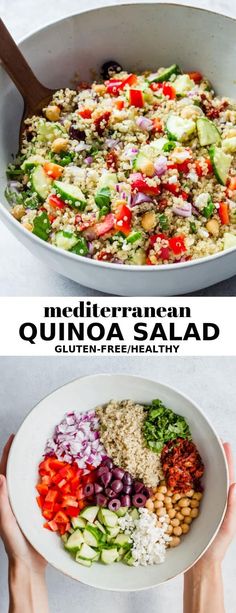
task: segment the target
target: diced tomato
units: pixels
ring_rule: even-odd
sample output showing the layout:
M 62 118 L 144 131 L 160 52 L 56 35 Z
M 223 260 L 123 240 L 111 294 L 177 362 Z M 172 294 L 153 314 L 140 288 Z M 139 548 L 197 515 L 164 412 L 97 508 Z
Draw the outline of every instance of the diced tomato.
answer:
M 114 215 L 111 213 L 109 213 L 104 219 L 104 220 L 98 223 L 94 226 L 94 230 L 97 237 L 101 236 L 109 232 L 113 229 L 114 225 Z
M 53 520 L 59 524 L 61 523 L 63 524 L 67 524 L 69 520 L 68 521 L 68 516 L 63 511 L 59 511 L 55 516 Z
M 183 190 L 180 192 L 180 196 L 181 196 L 183 200 L 187 201 L 189 196 L 189 194 Z
M 54 472 L 51 468 L 50 463 L 51 459 L 52 458 L 48 457 L 39 464 L 39 473 L 40 475 L 44 475 L 53 476 L 53 472 Z
M 63 172 L 63 167 L 55 163 L 50 162 L 46 162 L 43 166 L 44 171 L 45 171 L 48 176 L 54 179 L 56 179 L 60 178 Z
M 132 191 L 137 190 L 138 192 L 142 192 L 148 195 L 158 195 L 160 192 L 160 186 L 158 185 L 154 186 L 150 186 L 146 181 L 146 180 L 142 178 L 138 178 L 134 180 L 133 180 L 131 184 Z M 140 175 L 142 177 L 141 172 Z
M 185 237 L 181 235 L 177 236 L 176 236 L 169 239 L 169 244 L 171 249 L 174 253 L 176 255 L 180 255 L 180 254 L 185 252 L 186 250 L 185 241 Z
M 229 216 L 229 207 L 227 203 L 223 202 L 221 202 L 218 211 L 221 222 L 224 225 L 228 225 L 230 221 Z
M 163 94 L 171 99 L 175 99 L 176 97 L 176 92 L 174 86 L 167 82 L 166 84 L 164 81 L 163 86 Z
M 59 472 L 61 478 L 65 478 L 68 481 L 74 477 L 74 473 L 73 469 L 71 465 L 65 465 Z
M 48 475 L 42 475 L 41 478 L 43 484 L 48 485 L 51 483 L 51 477 Z
M 84 108 L 79 110 L 79 115 L 84 119 L 90 119 L 92 114 L 92 110 L 88 108 Z
M 153 127 L 152 129 L 154 132 L 161 133 L 163 132 L 163 126 L 162 122 L 160 118 L 155 118 L 151 121 L 153 122 Z
M 43 509 L 42 513 L 43 517 L 49 521 L 51 521 L 53 518 L 53 512 L 50 511 L 46 509 Z
M 56 458 L 52 457 L 50 461 L 50 466 L 52 470 L 57 471 L 61 470 L 62 468 L 66 466 L 66 463 L 61 460 L 59 460 Z
M 59 209 L 63 210 L 65 208 L 66 204 L 62 199 L 57 196 L 53 194 L 52 193 L 49 197 L 49 203 L 52 208 Z
M 211 174 L 213 171 L 212 163 L 211 162 L 210 158 L 206 158 L 205 161 L 205 162 L 207 166 L 207 174 Z
M 203 78 L 201 73 L 196 71 L 191 71 L 193 72 L 189 72 L 188 74 L 190 78 L 191 79 L 197 84 L 199 84 L 202 80 Z
M 228 189 L 231 191 L 235 191 L 236 189 L 236 176 L 232 177 L 231 176 L 227 185 Z
M 170 192 L 175 195 L 178 194 L 179 194 L 180 189 L 180 185 L 179 182 L 172 183 L 166 182 L 167 183 L 163 183 L 162 186 L 164 189 Z
M 114 79 L 116 78 L 105 81 L 106 88 L 106 92 L 111 95 L 118 96 L 120 92 L 120 90 L 122 86 L 122 80 L 120 79 Z
M 66 512 L 69 517 L 77 517 L 79 513 L 79 508 L 78 506 L 76 507 L 71 506 L 66 508 Z
M 85 498 L 84 491 L 83 487 L 79 487 L 77 490 L 76 495 L 78 501 L 80 501 L 84 499 Z
M 151 83 L 149 87 L 155 92 L 155 91 L 162 90 L 163 88 L 163 83 L 156 82 L 152 82 L 154 83 Z
M 50 213 L 48 214 L 48 218 L 51 224 L 55 221 L 56 217 L 56 216 Z
M 44 497 L 47 495 L 48 491 L 48 487 L 47 485 L 43 483 L 39 483 L 36 487 L 37 490 L 40 495 Z
M 189 171 L 189 165 L 191 161 L 191 159 L 190 157 L 184 161 L 180 163 L 176 163 L 176 166 L 179 172 L 185 174 L 187 174 Z
M 56 522 L 54 521 L 56 520 L 51 520 L 53 521 L 48 522 L 48 527 L 51 531 L 56 532 L 58 530 L 58 526 Z
M 119 110 L 123 110 L 125 102 L 124 104 L 124 100 L 119 99 L 121 100 L 116 100 L 115 103 L 115 107 Z
M 58 484 L 58 486 L 60 489 L 64 489 L 66 487 L 68 488 L 69 486 L 67 484 L 66 479 L 61 479 Z
M 116 220 L 115 221 L 115 229 L 116 231 L 120 231 L 126 235 L 128 235 L 129 234 L 131 230 L 131 226 L 132 212 L 126 205 L 122 204 L 117 208 L 115 215 Z
M 134 107 L 142 108 L 144 105 L 144 98 L 142 90 L 134 89 L 130 89 L 129 92 L 129 101 L 131 106 L 136 106 Z
M 111 113 L 111 111 L 105 111 L 105 112 L 95 119 L 94 122 L 96 130 L 99 135 L 102 135 L 108 124 Z
M 123 89 L 128 85 L 130 87 L 137 84 L 138 79 L 136 75 L 132 73 L 127 78 L 122 81 L 121 89 Z
M 118 170 L 117 169 L 118 155 L 116 151 L 115 150 L 111 150 L 106 156 L 106 164 L 108 169 Z
M 51 490 L 53 489 L 49 490 L 46 496 L 45 501 L 46 502 L 53 503 L 53 505 L 58 497 L 58 492 L 55 490 Z
M 203 176 L 205 174 L 211 174 L 213 171 L 212 165 L 210 160 L 211 159 L 208 158 L 204 159 L 204 163 L 198 160 L 197 159 L 194 163 L 194 167 L 196 172 L 199 177 Z M 204 166 L 206 163 L 207 168 L 206 173 Z
M 38 505 L 41 510 L 43 507 L 44 498 L 41 496 L 37 496 L 36 499 Z
M 63 496 L 63 499 L 61 504 L 62 508 L 67 507 L 65 506 L 74 507 L 78 508 L 78 502 L 74 496 L 66 495 L 68 496 Z

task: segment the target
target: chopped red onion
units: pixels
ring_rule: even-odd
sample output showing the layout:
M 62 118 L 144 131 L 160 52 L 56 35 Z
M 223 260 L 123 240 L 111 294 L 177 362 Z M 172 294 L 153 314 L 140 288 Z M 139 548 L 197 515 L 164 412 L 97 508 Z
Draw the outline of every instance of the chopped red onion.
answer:
M 151 120 L 146 117 L 141 116 L 136 119 L 136 122 L 138 126 L 139 127 L 144 131 L 148 131 L 152 130 L 153 126 L 153 124 L 152 120 Z
M 105 141 L 106 146 L 110 149 L 112 149 L 116 147 L 119 143 L 119 140 L 117 139 L 107 138 Z
M 89 165 L 92 164 L 93 160 L 93 157 L 91 156 L 87 156 L 89 157 L 86 157 L 84 161 L 85 161 L 85 163 Z
M 191 216 L 192 212 L 192 207 L 191 203 L 184 201 L 183 200 L 183 204 L 175 205 L 172 210 L 176 215 L 183 217 L 187 217 Z
M 123 154 L 123 156 L 125 159 L 132 160 L 135 158 L 138 153 L 138 148 L 136 147 L 131 147 L 133 146 L 129 147 L 127 147 Z
M 143 192 L 139 192 L 136 194 L 132 195 L 132 197 L 130 206 L 133 207 L 141 204 L 147 202 L 152 202 L 152 198 L 146 194 L 142 193 Z
M 167 158 L 164 156 L 160 155 L 156 160 L 154 163 L 155 170 L 155 174 L 159 177 L 161 177 L 166 172 L 168 167 L 167 164 Z

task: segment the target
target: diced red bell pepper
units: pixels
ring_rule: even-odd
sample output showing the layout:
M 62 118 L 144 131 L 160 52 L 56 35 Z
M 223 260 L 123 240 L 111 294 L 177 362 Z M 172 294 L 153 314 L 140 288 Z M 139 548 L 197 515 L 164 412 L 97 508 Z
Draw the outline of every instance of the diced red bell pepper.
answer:
M 201 73 L 197 71 L 191 71 L 193 72 L 189 72 L 188 74 L 190 78 L 191 79 L 197 84 L 199 84 L 203 78 Z
M 118 155 L 116 151 L 115 150 L 111 150 L 106 156 L 106 164 L 108 169 L 118 170 L 117 169 Z
M 113 229 L 114 225 L 114 215 L 111 213 L 109 213 L 104 219 L 104 220 L 98 223 L 94 226 L 94 230 L 97 237 L 99 237 L 109 232 Z
M 102 261 L 108 262 L 112 261 L 114 256 L 113 255 L 112 253 L 107 252 L 103 250 L 97 256 L 97 260 Z
M 155 92 L 155 91 L 162 90 L 163 86 L 163 83 L 156 82 L 152 82 L 149 87 Z
M 52 470 L 57 471 L 61 470 L 62 468 L 66 466 L 66 463 L 61 460 L 57 460 L 59 459 L 53 457 L 53 458 L 50 459 L 50 466 Z
M 116 96 L 118 96 L 120 92 L 120 90 L 122 86 L 122 80 L 120 79 L 114 79 L 116 78 L 105 81 L 106 88 L 106 92 L 111 95 Z
M 128 85 L 130 87 L 137 84 L 138 79 L 136 75 L 132 73 L 126 78 L 122 81 L 122 84 L 120 89 L 122 90 Z
M 236 176 L 232 177 L 231 176 L 228 182 L 227 186 L 230 191 L 235 191 L 236 189 Z
M 46 497 L 48 493 L 48 487 L 47 485 L 43 483 L 39 483 L 36 487 L 36 488 L 38 492 L 41 496 Z
M 63 210 L 65 208 L 66 204 L 62 199 L 57 196 L 53 194 L 52 193 L 49 197 L 49 203 L 52 208 Z
M 52 458 L 48 457 L 46 459 L 42 461 L 39 465 L 39 473 L 42 477 L 44 475 L 53 476 L 54 472 L 51 468 L 50 463 L 51 459 Z
M 46 509 L 43 509 L 42 514 L 45 519 L 49 521 L 51 521 L 53 518 L 53 512 Z
M 48 526 L 51 531 L 56 532 L 58 530 L 58 526 L 56 522 L 54 521 L 56 520 L 51 520 L 53 521 L 48 522 Z
M 92 114 L 92 110 L 88 108 L 84 108 L 79 110 L 79 115 L 84 119 L 90 119 Z
M 53 505 L 56 501 L 58 497 L 58 492 L 55 490 L 51 490 L 53 489 L 49 490 L 46 496 L 45 501 L 46 502 L 53 503 Z
M 43 168 L 47 175 L 53 179 L 57 179 L 60 178 L 63 172 L 63 167 L 55 163 L 50 162 L 46 162 L 43 166 Z
M 185 241 L 185 237 L 181 235 L 177 236 L 176 236 L 169 239 L 169 245 L 171 249 L 174 253 L 176 255 L 180 255 L 180 254 L 185 252 L 186 250 Z
M 153 122 L 153 127 L 152 129 L 154 132 L 161 133 L 163 132 L 163 124 L 160 118 L 155 118 L 151 121 Z
M 118 99 L 120 100 L 116 100 L 115 103 L 115 107 L 119 110 L 123 110 L 125 102 L 124 104 L 124 100 Z
M 65 495 L 67 496 L 63 496 L 63 499 L 61 504 L 62 508 L 67 507 L 65 506 L 74 507 L 78 508 L 78 502 L 75 497 L 70 495 Z
M 125 204 L 121 204 L 117 209 L 115 215 L 115 229 L 116 231 L 120 231 L 126 235 L 128 235 L 129 234 L 131 230 L 131 226 L 132 212 Z
M 227 203 L 223 202 L 221 202 L 218 211 L 221 222 L 223 225 L 227 225 L 230 223 L 229 212 L 229 207 Z
M 131 184 L 132 191 L 137 190 L 138 192 L 142 192 L 148 195 L 158 195 L 160 192 L 160 187 L 159 185 L 151 186 L 147 183 L 145 179 L 141 178 L 136 178 L 138 179 L 133 180 Z
M 96 130 L 99 135 L 102 135 L 108 124 L 111 113 L 111 111 L 105 111 L 105 112 L 95 119 L 94 122 Z
M 62 511 L 60 511 L 55 515 L 54 520 L 55 522 L 59 524 L 61 523 L 63 524 L 67 524 L 69 520 L 67 514 Z
M 129 92 L 129 101 L 131 106 L 136 106 L 134 107 L 142 108 L 144 105 L 144 99 L 143 92 L 142 90 L 134 89 L 130 89 Z
M 204 163 L 199 160 L 196 160 L 194 163 L 194 167 L 196 172 L 199 177 L 203 176 L 205 174 L 211 174 L 213 171 L 211 160 L 209 158 L 205 158 L 204 161 Z M 204 166 L 204 165 L 206 164 L 207 168 L 206 172 Z
M 75 507 L 71 506 L 66 508 L 66 512 L 69 517 L 77 517 L 80 511 L 79 506 Z
M 170 192 L 175 195 L 178 194 L 179 194 L 180 189 L 180 185 L 179 182 L 172 183 L 166 182 L 167 183 L 163 183 L 162 186 L 164 189 Z
M 176 92 L 174 86 L 167 82 L 165 82 L 164 81 L 162 90 L 164 95 L 165 96 L 172 100 L 176 98 Z
M 157 233 L 159 234 L 154 234 L 150 236 L 149 241 L 149 245 L 152 246 L 156 243 L 157 239 L 159 239 L 167 241 L 169 240 L 167 235 L 166 235 L 162 233 Z
M 41 496 L 37 496 L 36 499 L 38 505 L 40 509 L 43 509 L 44 498 Z

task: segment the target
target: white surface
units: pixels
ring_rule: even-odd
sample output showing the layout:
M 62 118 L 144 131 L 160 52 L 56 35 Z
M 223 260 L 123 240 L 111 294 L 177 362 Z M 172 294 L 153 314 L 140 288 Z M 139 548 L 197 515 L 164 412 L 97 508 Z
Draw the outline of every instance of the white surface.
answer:
M 156 586 L 184 572 L 192 566 L 210 544 L 222 520 L 226 505 L 228 486 L 227 468 L 221 442 L 202 412 L 191 400 L 174 389 L 159 382 L 141 377 L 108 373 L 104 374 L 80 378 L 67 385 L 60 388 L 42 400 L 27 417 L 15 438 L 10 454 L 7 473 L 7 478 L 11 505 L 17 520 L 23 532 L 33 546 L 50 564 L 67 575 L 85 584 L 105 590 L 136 591 Z M 128 568 L 123 563 L 105 567 L 101 564 L 94 564 L 89 569 L 76 564 L 60 544 L 57 536 L 42 528 L 44 521 L 35 501 L 35 487 L 38 471 L 38 464 L 41 459 L 47 440 L 51 437 L 55 427 L 63 419 L 66 410 L 83 412 L 105 404 L 112 399 L 120 400 L 129 399 L 142 404 L 151 403 L 154 398 L 160 398 L 165 405 L 186 418 L 194 441 L 206 467 L 203 483 L 205 490 L 199 517 L 193 524 L 187 538 L 183 540 L 180 547 L 167 551 L 166 560 L 163 564 L 144 567 Z M 27 466 L 27 485 L 22 499 L 22 484 L 26 475 L 25 466 Z M 32 432 L 37 432 L 37 439 L 32 437 Z
M 46 266 L 39 262 L 19 243 L 10 235 L 9 231 L 4 228 L 1 239 L 0 248 L 1 269 L 0 278 L 0 295 L 98 295 L 98 292 L 89 290 L 49 270 Z M 24 36 L 31 30 L 41 26 L 50 21 L 76 11 L 78 3 L 74 0 L 68 4 L 61 0 L 49 3 L 43 0 L 37 5 L 31 0 L 26 0 L 23 5 L 23 0 L 11 0 L 11 2 L 0 0 L 1 13 L 10 29 L 17 38 Z M 199 295 L 236 295 L 236 276 L 234 278 L 197 293 Z M 230 6 L 230 1 L 216 2 L 208 2 L 208 6 L 213 10 L 219 10 L 227 14 L 236 13 L 236 9 Z M 97 0 L 91 0 L 90 2 L 80 1 L 80 9 L 98 6 L 101 2 Z M 198 7 L 207 6 L 206 1 L 194 2 Z M 110 4 L 105 0 L 102 4 Z M 185 4 L 193 4 L 187 0 Z M 123 2 L 113 2 L 118 5 Z
M 235 375 L 236 359 L 226 358 L 170 358 L 163 359 L 142 358 L 122 359 L 103 358 L 103 360 L 86 358 L 37 358 L 33 360 L 29 358 L 6 358 L 0 360 L 1 378 L 5 385 L 0 390 L 0 448 L 11 431 L 15 431 L 31 408 L 43 397 L 59 386 L 76 377 L 99 372 L 140 374 L 177 387 L 200 405 L 210 419 L 223 440 L 231 440 L 234 444 L 234 450 L 236 454 L 235 434 L 236 426 L 235 399 Z M 107 593 L 86 587 L 66 578 L 51 568 L 48 571 L 48 583 L 51 613 L 67 613 L 69 604 L 71 612 L 80 613 L 82 609 L 88 613 L 114 613 L 143 613 L 144 609 L 151 613 L 182 612 L 182 580 L 177 579 L 156 589 L 137 594 Z M 227 553 L 224 565 L 224 582 L 227 613 L 235 613 L 236 607 L 235 579 L 236 541 Z M 0 549 L 0 579 L 1 613 L 7 613 L 7 569 L 5 553 L 1 544 Z

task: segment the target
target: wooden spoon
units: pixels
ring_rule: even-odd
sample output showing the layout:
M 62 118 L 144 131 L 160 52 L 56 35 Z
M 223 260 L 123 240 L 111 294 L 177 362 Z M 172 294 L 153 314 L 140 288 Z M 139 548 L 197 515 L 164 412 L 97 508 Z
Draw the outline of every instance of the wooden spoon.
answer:
M 21 144 L 23 132 L 25 128 L 24 123 L 25 119 L 35 114 L 38 115 L 46 105 L 47 106 L 56 90 L 50 89 L 40 83 L 34 74 L 6 27 L 1 18 L 0 19 L 0 59 L 6 71 L 14 83 L 24 99 L 24 110 L 20 126 L 19 144 Z

